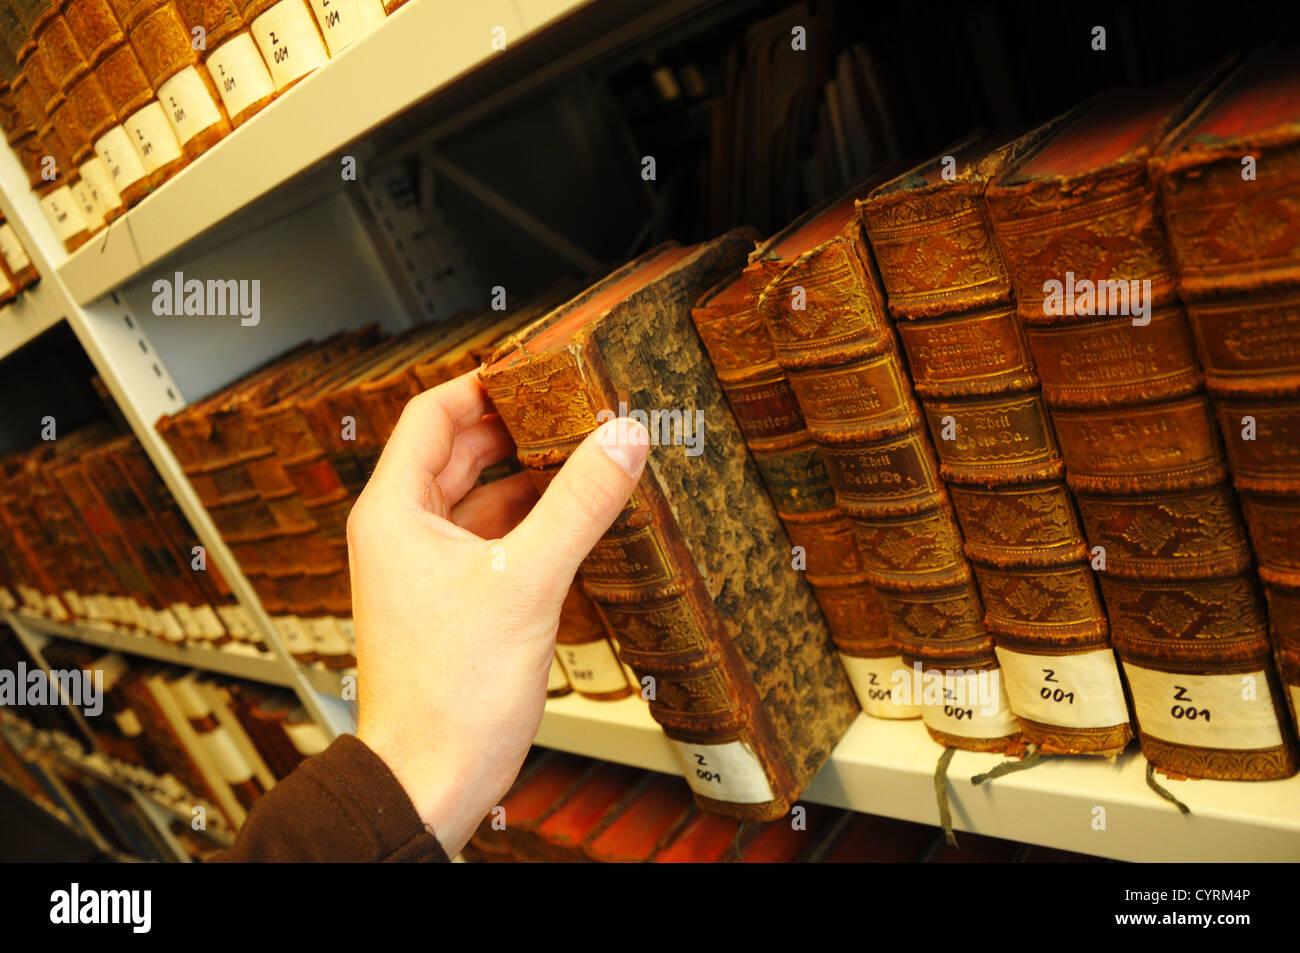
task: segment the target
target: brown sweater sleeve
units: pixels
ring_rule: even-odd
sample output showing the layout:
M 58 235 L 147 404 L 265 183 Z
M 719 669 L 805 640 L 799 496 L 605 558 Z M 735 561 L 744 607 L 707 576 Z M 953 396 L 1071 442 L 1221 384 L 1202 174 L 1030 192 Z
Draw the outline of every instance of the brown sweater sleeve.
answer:
M 431 830 L 424 826 L 404 789 L 384 762 L 354 735 L 339 736 L 324 752 L 307 760 L 254 804 L 232 847 L 211 857 L 216 862 L 280 861 L 387 862 L 448 862 L 448 857 Z

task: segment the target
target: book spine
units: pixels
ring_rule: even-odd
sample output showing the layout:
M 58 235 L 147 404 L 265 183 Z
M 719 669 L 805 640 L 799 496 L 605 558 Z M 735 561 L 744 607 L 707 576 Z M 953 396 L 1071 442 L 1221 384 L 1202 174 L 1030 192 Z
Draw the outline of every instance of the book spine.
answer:
M 233 127 L 237 127 L 272 101 L 276 95 L 276 88 L 246 21 L 235 0 L 175 0 L 177 9 L 191 36 L 201 35 L 200 61 L 211 88 L 215 88 Z
M 232 128 L 209 73 L 201 67 L 200 54 L 192 41 L 193 37 L 174 0 L 134 0 L 121 22 L 150 84 L 155 90 L 169 124 L 186 157 L 193 160 L 226 136 Z
M 996 249 L 982 199 L 984 180 L 871 199 L 860 206 L 894 319 L 976 578 L 1012 706 L 1028 741 L 1046 753 L 1118 755 L 1132 738 L 1127 702 L 1075 506 L 1064 480 L 1064 465 L 1025 337 L 1016 320 L 1010 279 Z
M 837 504 L 831 481 L 786 375 L 777 362 L 767 330 L 757 312 L 752 295 L 734 306 L 698 305 L 691 315 L 778 513 L 795 547 L 793 561 L 805 560 L 808 578 L 864 712 L 880 718 L 918 718 L 919 706 L 899 703 L 892 689 L 897 671 L 906 671 L 898 647 L 892 642 L 882 601 L 869 579 L 849 520 Z
M 1173 270 L 1145 164 L 1087 178 L 1088 189 L 1050 179 L 1019 186 L 996 184 L 985 194 L 998 245 L 1014 279 L 1018 317 L 1025 328 L 1093 556 L 1109 617 L 1112 639 L 1131 689 L 1142 751 L 1150 762 L 1168 773 L 1190 777 L 1268 779 L 1294 774 L 1296 759 L 1279 726 L 1280 700 L 1271 660 L 1267 612 L 1196 354 L 1189 322 L 1176 296 Z M 1109 282 L 1135 288 L 1132 306 L 1100 316 L 1086 289 Z M 1249 700 L 1242 696 L 1243 678 L 1253 685 Z
M 1179 281 L 1179 292 L 1189 317 L 1257 561 L 1276 644 L 1276 656 L 1295 725 L 1300 721 L 1300 266 L 1300 228 L 1290 210 L 1300 201 L 1300 145 L 1293 139 L 1270 147 L 1268 162 L 1257 165 L 1256 178 L 1244 181 L 1240 156 L 1208 152 L 1180 161 L 1179 167 L 1166 172 L 1159 161 L 1152 164 Z
M 311 10 L 325 41 L 329 56 L 333 57 L 381 23 L 386 16 L 382 0 L 309 0 Z
M 15 290 L 20 293 L 38 282 L 40 278 L 39 272 L 31 261 L 21 240 L 11 225 L 0 217 L 0 253 L 12 277 Z
M 633 690 L 610 640 L 610 634 L 595 607 L 575 582 L 561 607 L 556 653 L 564 677 L 560 681 L 585 697 L 602 701 L 623 698 L 632 694 Z
M 923 722 L 939 743 L 968 750 L 1009 751 L 1021 746 L 1020 727 L 1011 711 L 953 508 L 940 478 L 939 466 L 885 312 L 883 297 L 859 226 L 821 245 L 778 271 L 762 259 L 745 270 L 752 290 L 759 295 L 758 308 L 827 469 L 840 508 L 850 517 L 870 581 L 879 592 L 894 638 L 916 675 L 902 686 L 904 700 L 921 704 Z
M 583 587 L 619 641 L 622 657 L 640 680 L 651 679 L 650 711 L 669 739 L 699 799 L 717 812 L 767 817 L 774 806 L 784 812 L 784 800 L 777 792 L 794 788 L 780 759 L 760 756 L 773 742 L 762 736 L 762 707 L 744 666 L 712 606 L 657 480 L 642 479 L 619 516 L 579 569 Z M 595 429 L 598 409 L 618 405 L 602 368 L 594 367 L 590 354 L 565 351 L 542 354 L 522 365 L 484 377 L 484 386 L 515 441 L 519 458 L 541 493 L 580 441 Z
M 242 13 L 269 70 L 277 91 L 282 92 L 328 61 L 329 55 L 320 30 L 305 0 L 238 0 Z

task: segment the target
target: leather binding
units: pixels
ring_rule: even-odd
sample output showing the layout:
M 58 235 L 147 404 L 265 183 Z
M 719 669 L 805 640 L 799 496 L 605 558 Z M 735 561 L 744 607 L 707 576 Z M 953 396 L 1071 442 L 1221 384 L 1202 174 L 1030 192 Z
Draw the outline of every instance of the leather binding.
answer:
M 175 0 L 115 0 L 126 13 L 120 18 L 147 78 L 186 157 L 193 160 L 225 137 L 232 127 L 212 79 L 206 69 L 202 69 L 200 53 L 194 47 L 192 34 Z
M 646 779 L 646 773 L 630 766 L 597 762 L 594 768 L 570 795 L 537 826 L 536 833 L 540 846 L 539 855 L 531 859 L 549 862 L 587 862 L 591 859 L 584 853 L 583 846 L 590 833 L 634 795 Z
M 1017 322 L 1011 280 L 995 246 L 982 196 L 989 181 L 1052 129 L 1050 123 L 1023 137 L 975 134 L 878 188 L 859 207 L 908 364 L 984 605 L 986 628 L 993 634 L 1011 704 L 1027 740 L 1045 753 L 1118 755 L 1133 737 L 1123 687 L 1109 637 L 1107 618 L 1089 562 L 1079 518 L 1064 479 L 1065 468 L 1024 335 Z M 943 178 L 944 156 L 953 157 L 954 178 Z
M 1015 284 L 1018 316 L 1026 331 L 1090 547 L 1106 559 L 1098 574 L 1113 637 L 1131 691 L 1141 745 L 1147 760 L 1171 776 L 1264 780 L 1294 774 L 1296 760 L 1279 727 L 1281 702 L 1271 664 L 1267 613 L 1203 379 L 1148 176 L 1147 161 L 1163 137 L 1202 99 L 1219 72 L 1200 83 L 1183 78 L 1141 91 L 1118 91 L 1100 96 L 985 191 L 999 249 Z M 1107 316 L 1096 316 L 1080 282 L 1150 282 L 1144 308 L 1141 290 L 1124 315 L 1117 294 Z M 1068 308 L 1048 306 L 1048 291 L 1073 282 L 1076 290 Z M 1242 677 L 1257 676 L 1254 702 L 1242 698 Z
M 190 680 L 218 723 L 252 771 L 252 779 L 263 794 L 278 781 L 257 741 L 245 729 L 235 710 L 238 703 L 234 684 L 221 677 L 208 673 L 196 673 L 196 677 Z
M 582 782 L 592 771 L 591 761 L 567 754 L 549 753 L 519 781 L 501 803 L 503 815 L 491 816 L 484 822 L 490 831 L 504 841 L 509 853 L 522 860 L 545 858 L 545 850 L 537 831 L 542 822 L 579 789 Z M 489 835 L 475 839 L 489 842 L 497 840 Z M 505 825 L 499 828 L 491 823 L 498 818 Z
M 866 181 L 826 207 L 804 216 L 752 253 L 744 275 L 758 298 L 758 308 L 828 471 L 840 507 L 851 520 L 868 576 L 881 597 L 892 637 L 914 677 L 900 686 L 904 701 L 921 702 L 922 717 L 932 737 L 941 744 L 970 750 L 1016 752 L 1022 745 L 1020 729 L 1009 707 L 958 524 L 885 308 L 884 298 L 854 203 L 882 181 L 889 172 Z
M 652 680 L 651 714 L 664 728 L 702 807 L 746 819 L 769 819 L 785 814 L 859 710 L 810 589 L 789 566 L 790 546 L 690 322 L 689 309 L 703 291 L 740 266 L 754 233 L 740 229 L 696 248 L 660 246 L 603 280 L 512 339 L 480 376 L 518 449 L 518 456 L 542 491 L 581 439 L 598 427 L 597 415 L 624 402 L 645 412 L 689 409 L 706 417 L 708 436 L 700 457 L 687 456 L 687 447 L 652 447 L 648 465 L 629 503 L 580 569 L 584 589 L 595 602 L 639 681 Z
M 296 702 L 282 691 L 245 683 L 232 683 L 229 687 L 232 700 L 231 708 L 248 735 L 253 741 L 277 781 L 286 778 L 304 759 L 304 755 L 295 747 L 288 730 L 290 714 Z
M 175 0 L 176 8 L 189 33 L 201 28 L 204 43 L 200 59 L 211 86 L 216 91 L 233 128 L 237 127 L 270 103 L 277 95 L 274 83 L 238 4 L 233 0 Z
M 11 225 L 0 216 L 0 255 L 3 259 L 15 291 L 19 293 L 36 284 L 40 279 L 39 272 L 31 261 L 21 240 Z
M 659 850 L 651 859 L 653 863 L 784 863 L 805 862 L 830 834 L 837 830 L 847 812 L 821 805 L 799 805 L 804 809 L 803 826 L 797 828 L 786 818 L 759 825 L 743 824 L 734 819 L 700 812 L 695 814 L 663 849 Z
M 1151 174 L 1158 188 L 1181 298 L 1189 318 L 1255 553 L 1276 640 L 1276 653 L 1294 719 L 1300 710 L 1300 224 L 1293 210 L 1300 205 L 1300 99 L 1294 50 L 1269 48 L 1251 56 L 1165 141 L 1151 161 Z M 1242 162 L 1247 155 L 1256 163 L 1249 178 Z
M 593 860 L 604 863 L 646 863 L 666 847 L 698 811 L 676 778 L 660 774 L 651 774 L 637 791 L 607 816 L 587 837 L 583 845 L 584 853 Z
M 133 42 L 132 27 L 136 25 L 137 0 L 107 0 L 114 20 L 113 25 L 96 21 L 96 29 L 113 31 L 117 46 L 104 56 L 100 70 L 101 79 L 118 106 L 124 127 L 154 189 L 159 187 L 190 161 L 175 131 L 174 118 L 159 98 L 158 78 L 166 70 L 159 70 L 166 52 L 155 48 L 144 49 L 144 42 Z M 97 16 L 109 11 L 96 10 Z M 156 42 L 158 37 L 148 37 Z
M 107 170 L 124 205 L 129 209 L 183 164 L 183 157 L 155 98 L 155 94 L 109 0 L 63 0 L 62 16 L 88 67 L 88 75 L 93 77 L 113 110 L 116 125 L 93 142 L 94 151 Z M 155 137 L 151 134 L 161 127 L 162 133 Z
M 278 91 L 283 92 L 330 59 L 319 28 L 305 0 L 237 0 Z
M 556 652 L 567 685 L 584 697 L 599 701 L 615 700 L 633 695 L 634 689 L 629 683 L 610 638 L 610 634 L 595 607 L 576 582 L 567 594 L 561 607 Z
M 775 507 L 794 545 L 802 548 L 808 578 L 864 712 L 881 718 L 918 718 L 919 707 L 898 702 L 891 690 L 893 673 L 904 668 L 897 646 L 891 641 L 883 604 L 870 582 L 850 522 L 837 503 L 830 478 L 785 373 L 777 361 L 771 339 L 756 309 L 757 299 L 742 276 L 731 276 L 704 294 L 692 310 L 692 318 Z

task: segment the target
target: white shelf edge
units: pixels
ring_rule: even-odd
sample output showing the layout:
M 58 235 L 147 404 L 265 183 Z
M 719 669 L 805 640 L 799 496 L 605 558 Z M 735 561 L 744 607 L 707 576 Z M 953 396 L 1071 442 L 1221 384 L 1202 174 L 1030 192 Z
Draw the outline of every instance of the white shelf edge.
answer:
M 592 0 L 532 0 L 521 14 L 512 0 L 414 0 L 326 63 L 191 164 L 81 248 L 59 260 L 58 271 L 75 302 L 85 305 L 119 286 L 228 217 L 402 112 L 498 56 L 508 56 L 512 46 L 547 24 L 587 4 Z M 505 28 L 506 50 L 492 49 L 493 29 Z
M 1097 758 L 1052 757 L 1029 769 L 976 786 L 969 780 L 1004 760 L 1001 756 L 957 751 L 947 774 L 954 829 L 1126 861 L 1300 861 L 1300 776 L 1273 782 L 1172 781 L 1159 776 L 1160 783 L 1191 808 L 1187 816 L 1158 796 L 1145 783 L 1146 761 L 1134 746 L 1113 763 Z M 804 794 L 803 800 L 931 825 L 938 823 L 933 774 L 942 750 L 918 720 L 889 721 L 861 715 Z M 601 703 L 574 694 L 549 700 L 535 743 L 540 746 L 672 774 L 682 773 L 666 738 L 639 697 Z
M 49 282 L 43 280 L 19 295 L 18 300 L 0 309 L 0 361 L 9 356 L 64 318 L 57 295 L 49 290 Z
M 132 655 L 142 656 L 159 661 L 282 687 L 293 688 L 292 680 L 270 654 L 260 657 L 198 646 L 169 644 L 149 636 L 87 623 L 65 623 L 22 612 L 8 613 L 21 624 L 41 633 Z

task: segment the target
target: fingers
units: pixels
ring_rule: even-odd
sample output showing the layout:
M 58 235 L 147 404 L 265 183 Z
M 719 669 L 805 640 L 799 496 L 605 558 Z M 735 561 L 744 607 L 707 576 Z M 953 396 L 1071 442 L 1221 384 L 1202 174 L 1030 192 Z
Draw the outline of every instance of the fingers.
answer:
M 486 467 L 513 456 L 514 444 L 499 416 L 491 414 L 460 432 L 456 438 L 450 458 L 443 469 L 437 475 L 437 481 L 448 504 L 453 506 L 471 491 Z
M 534 575 L 534 580 L 558 607 L 581 562 L 623 509 L 642 473 L 648 453 L 648 434 L 645 428 L 625 417 L 604 423 L 575 450 L 528 515 L 504 540 L 512 559 L 512 565 Z
M 429 490 L 452 457 L 457 434 L 479 422 L 490 411 L 489 401 L 478 380 L 476 371 L 472 371 L 415 397 L 408 402 L 383 451 L 370 482 L 385 494 L 401 494 L 424 505 L 429 498 Z
M 452 509 L 450 517 L 452 522 L 484 539 L 499 539 L 514 529 L 526 516 L 538 499 L 537 491 L 527 473 L 519 473 L 473 489 Z

